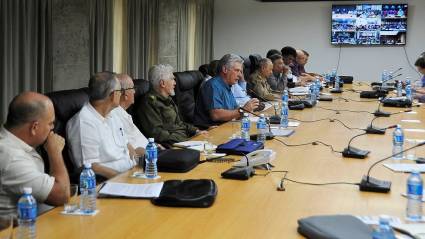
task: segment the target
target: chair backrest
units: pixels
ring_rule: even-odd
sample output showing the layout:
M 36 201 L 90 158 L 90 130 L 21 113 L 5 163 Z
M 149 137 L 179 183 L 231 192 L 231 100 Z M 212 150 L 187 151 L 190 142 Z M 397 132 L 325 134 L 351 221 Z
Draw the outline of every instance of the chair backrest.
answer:
M 249 73 L 252 73 L 258 69 L 259 67 L 259 62 L 262 58 L 261 55 L 257 54 L 253 54 L 249 56 L 249 58 L 251 62 L 251 72 Z
M 246 80 L 248 79 L 250 74 L 251 74 L 251 62 L 249 58 L 250 57 L 240 57 L 242 58 L 244 62 L 243 62 L 244 78 Z
M 209 64 L 204 64 L 200 66 L 199 66 L 198 70 L 201 72 L 204 77 L 206 77 L 208 74 L 209 68 Z
M 204 79 L 203 74 L 199 71 L 187 71 L 183 72 L 175 72 L 174 75 L 176 78 L 175 97 L 176 103 L 178 107 L 180 116 L 181 116 L 183 121 L 189 123 L 193 123 L 194 114 L 195 108 L 195 102 L 199 93 L 199 89 Z
M 60 91 L 52 92 L 46 94 L 51 100 L 53 103 L 55 111 L 55 124 L 54 131 L 66 139 L 66 125 L 69 119 L 71 119 L 84 105 L 88 100 L 88 88 L 82 88 L 80 89 L 64 90 Z M 79 177 L 78 169 L 75 168 L 68 151 L 68 143 L 66 143 L 62 153 L 65 165 L 67 169 L 72 183 L 78 183 Z M 48 165 L 48 161 L 44 163 Z
M 137 116 L 135 110 L 137 108 L 141 98 L 149 91 L 150 87 L 150 83 L 148 80 L 140 79 L 133 79 L 133 81 L 136 91 L 135 90 L 134 100 L 134 104 L 130 106 L 127 110 L 128 113 L 133 117 L 133 121 L 136 122 L 137 122 Z

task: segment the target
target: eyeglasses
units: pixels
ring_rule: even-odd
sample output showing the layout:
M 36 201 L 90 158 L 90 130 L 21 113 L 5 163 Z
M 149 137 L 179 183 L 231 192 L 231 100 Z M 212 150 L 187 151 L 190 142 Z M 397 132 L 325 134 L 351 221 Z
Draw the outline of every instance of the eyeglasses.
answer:
M 123 91 L 130 90 L 137 90 L 137 88 L 138 87 L 134 86 L 129 88 L 123 89 Z

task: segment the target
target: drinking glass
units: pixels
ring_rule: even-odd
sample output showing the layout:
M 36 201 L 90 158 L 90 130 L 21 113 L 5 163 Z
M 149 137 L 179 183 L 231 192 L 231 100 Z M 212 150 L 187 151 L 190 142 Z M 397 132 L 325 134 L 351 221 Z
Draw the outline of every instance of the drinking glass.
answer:
M 406 152 L 406 159 L 409 160 L 416 160 L 416 150 L 415 148 L 407 151 Z M 417 140 L 413 139 L 406 139 L 406 144 L 405 149 L 406 149 L 410 148 L 414 146 L 418 143 Z
M 76 184 L 71 184 L 70 187 L 70 197 L 68 201 L 64 205 L 64 211 L 67 213 L 71 213 L 77 210 L 78 208 L 79 203 L 78 198 L 78 185 Z

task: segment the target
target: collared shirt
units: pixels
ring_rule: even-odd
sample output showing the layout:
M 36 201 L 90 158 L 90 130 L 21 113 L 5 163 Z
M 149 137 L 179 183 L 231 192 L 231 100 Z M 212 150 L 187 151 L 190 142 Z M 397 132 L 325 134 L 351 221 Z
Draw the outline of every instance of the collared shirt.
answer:
M 133 122 L 132 116 L 125 111 L 121 106 L 117 107 L 111 111 L 111 114 L 115 117 L 119 118 L 122 122 L 124 131 L 127 136 L 129 143 L 135 148 L 140 148 L 138 147 L 146 148 L 148 142 L 147 138 L 143 135 Z
M 194 121 L 195 125 L 210 126 L 220 122 L 215 122 L 211 119 L 210 115 L 210 111 L 214 109 L 218 109 L 233 110 L 238 109 L 238 105 L 231 91 L 231 87 L 226 83 L 224 81 L 220 76 L 216 76 L 206 82 L 201 88 L 196 102 L 195 113 Z
M 254 92 L 256 97 L 263 101 L 271 101 L 275 99 L 274 95 L 272 93 L 269 85 L 268 84 L 266 79 L 260 74 L 258 70 L 257 71 L 250 75 L 248 82 L 248 87 Z
M 421 80 L 422 84 L 422 87 L 425 87 L 425 75 L 424 75 Z
M 303 74 L 306 73 L 305 69 L 303 65 L 298 64 L 298 72 L 299 74 Z
M 268 84 L 269 84 L 271 89 L 277 91 L 283 92 L 284 90 L 287 86 L 287 79 L 285 74 L 279 73 L 273 73 L 267 80 Z
M 47 198 L 54 185 L 55 178 L 44 173 L 44 164 L 42 159 L 35 149 L 20 139 L 3 127 L 1 127 L 0 132 L 0 214 L 8 214 L 12 213 L 16 215 L 16 209 L 19 198 L 23 193 L 23 187 L 32 187 L 32 194 L 39 204 L 40 203 L 44 202 Z
M 300 76 L 299 68 L 299 64 L 295 62 L 290 66 L 290 67 L 292 74 L 297 77 Z
M 86 103 L 81 110 L 68 121 L 67 126 L 67 138 L 69 143 L 69 147 L 74 164 L 78 168 L 82 167 L 83 163 L 98 163 L 102 166 L 107 167 L 119 172 L 123 172 L 131 168 L 136 164 L 130 158 L 127 146 L 128 142 L 121 120 L 111 114 L 105 117 L 99 114 L 96 110 L 90 103 Z
M 197 128 L 192 125 L 182 121 L 178 112 L 178 108 L 170 96 L 166 97 L 162 96 L 153 89 L 151 89 L 140 101 L 137 105 L 139 105 L 136 110 L 138 121 L 136 125 L 144 132 L 146 136 L 154 138 L 156 142 L 163 144 L 167 146 L 177 142 L 186 141 L 190 137 L 196 134 Z
M 231 90 L 234 97 L 237 103 L 240 107 L 244 106 L 251 98 L 247 95 L 246 90 L 246 85 L 247 85 L 246 81 L 238 81 L 238 83 L 233 85 L 232 84 Z

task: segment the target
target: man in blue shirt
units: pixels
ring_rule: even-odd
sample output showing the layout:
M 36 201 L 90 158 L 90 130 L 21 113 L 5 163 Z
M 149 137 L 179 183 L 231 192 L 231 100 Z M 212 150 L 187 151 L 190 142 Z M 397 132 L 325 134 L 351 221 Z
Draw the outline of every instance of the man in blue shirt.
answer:
M 242 78 L 238 80 L 237 84 L 232 85 L 231 88 L 232 93 L 238 105 L 241 107 L 247 103 L 251 98 L 247 95 L 246 90 L 247 82 Z
M 207 127 L 240 118 L 239 106 L 234 97 L 231 90 L 232 85 L 236 84 L 243 77 L 242 70 L 243 60 L 238 56 L 234 54 L 227 54 L 220 59 L 219 66 L 220 71 L 217 76 L 204 83 L 197 98 L 195 110 L 194 124 L 201 127 Z M 248 111 L 252 111 L 257 108 L 259 103 L 258 99 L 251 99 L 245 103 L 242 108 Z

